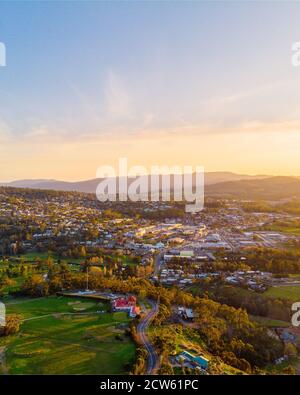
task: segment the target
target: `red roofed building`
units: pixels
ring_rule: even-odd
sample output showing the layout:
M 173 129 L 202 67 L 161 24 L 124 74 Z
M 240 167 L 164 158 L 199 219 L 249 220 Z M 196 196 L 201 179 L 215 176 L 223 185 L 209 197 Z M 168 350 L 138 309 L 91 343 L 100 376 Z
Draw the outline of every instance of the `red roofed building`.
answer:
M 115 299 L 111 302 L 113 312 L 114 311 L 123 311 L 128 312 L 130 317 L 134 318 L 140 311 L 139 307 L 136 306 L 136 301 L 137 303 L 136 297 L 132 295 L 131 295 L 127 297 L 122 297 Z

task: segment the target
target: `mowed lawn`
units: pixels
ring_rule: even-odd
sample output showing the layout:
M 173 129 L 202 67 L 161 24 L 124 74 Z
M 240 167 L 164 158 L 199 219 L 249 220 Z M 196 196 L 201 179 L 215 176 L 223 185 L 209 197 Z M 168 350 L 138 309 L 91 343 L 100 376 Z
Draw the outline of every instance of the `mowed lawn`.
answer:
M 135 357 L 135 346 L 130 337 L 125 335 L 124 328 L 129 321 L 126 313 L 97 313 L 97 309 L 103 311 L 107 309 L 106 304 L 85 299 L 57 297 L 51 297 L 25 301 L 17 300 L 10 302 L 7 306 L 8 313 L 17 313 L 25 320 L 18 335 L 8 337 L 0 341 L 0 345 L 6 346 L 6 368 L 10 374 L 120 374 L 129 372 Z
M 300 301 L 300 285 L 296 286 L 298 285 L 291 286 L 287 285 L 289 286 L 278 286 L 269 288 L 263 295 L 270 297 L 286 299 L 296 302 Z
M 91 312 L 99 310 L 107 310 L 107 306 L 102 303 L 100 308 L 98 303 L 85 298 L 77 298 L 58 296 L 49 296 L 51 297 L 31 298 L 18 298 L 7 301 L 6 305 L 8 313 L 20 315 L 22 319 L 26 319 L 54 313 L 72 313 L 76 312 L 77 304 L 81 304 L 88 307 L 84 312 Z

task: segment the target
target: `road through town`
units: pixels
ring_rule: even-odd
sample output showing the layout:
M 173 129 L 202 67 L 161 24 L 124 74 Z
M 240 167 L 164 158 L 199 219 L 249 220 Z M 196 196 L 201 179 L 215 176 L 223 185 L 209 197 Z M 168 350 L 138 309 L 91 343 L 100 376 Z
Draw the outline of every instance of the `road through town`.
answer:
M 149 341 L 147 334 L 148 328 L 151 322 L 154 318 L 158 311 L 158 303 L 153 301 L 148 300 L 148 303 L 151 304 L 151 310 L 147 312 L 146 316 L 140 322 L 137 327 L 137 331 L 141 341 L 148 353 L 147 369 L 146 372 L 148 374 L 154 374 L 159 367 L 159 357 L 156 352 L 154 347 Z

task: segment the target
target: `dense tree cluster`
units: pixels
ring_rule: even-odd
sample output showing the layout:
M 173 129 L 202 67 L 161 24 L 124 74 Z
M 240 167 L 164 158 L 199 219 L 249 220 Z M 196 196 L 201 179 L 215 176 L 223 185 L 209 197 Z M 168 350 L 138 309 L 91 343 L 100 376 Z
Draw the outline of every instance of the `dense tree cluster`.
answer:
M 20 320 L 19 316 L 15 315 L 7 315 L 6 320 L 5 326 L 0 328 L 0 336 L 8 336 L 14 334 L 18 332 L 20 328 Z
M 269 272 L 277 274 L 295 274 L 300 273 L 300 251 L 275 248 L 256 247 L 254 248 L 249 248 L 240 252 L 223 252 L 219 253 L 219 261 L 224 257 L 232 264 L 233 263 L 239 268 L 245 265 L 252 270 L 257 270 Z M 241 263 L 241 257 L 246 259 Z
M 266 317 L 268 317 L 279 320 L 290 321 L 291 317 L 291 303 L 287 300 L 274 298 L 263 296 L 260 294 L 252 292 L 245 292 L 237 287 L 229 286 L 217 287 L 211 295 L 218 302 L 227 304 L 236 308 L 241 308 L 246 309 L 249 314 Z

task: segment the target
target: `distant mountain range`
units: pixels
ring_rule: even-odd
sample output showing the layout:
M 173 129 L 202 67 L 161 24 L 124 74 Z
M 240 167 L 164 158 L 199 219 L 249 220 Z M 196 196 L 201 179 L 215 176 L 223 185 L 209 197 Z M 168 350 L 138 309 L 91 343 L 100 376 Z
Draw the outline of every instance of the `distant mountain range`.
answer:
M 235 181 L 230 181 L 213 184 L 206 187 L 205 191 L 206 195 L 223 196 L 229 196 L 238 198 L 249 199 L 273 200 L 278 200 L 290 198 L 295 198 L 300 199 L 300 177 L 286 177 L 278 176 L 276 177 L 271 177 L 260 179 L 247 179 Z
M 90 193 L 94 193 L 98 184 L 101 179 L 94 179 L 75 182 L 61 181 L 53 179 L 30 179 L 18 180 L 7 183 L 0 183 L 0 186 L 6 186 L 22 188 L 47 189 L 66 191 L 74 191 Z M 266 178 L 270 176 L 263 175 L 253 176 L 236 174 L 231 172 L 206 172 L 205 175 L 205 185 L 209 185 L 218 183 L 223 182 L 243 180 L 260 179 Z
M 276 200 L 294 197 L 300 198 L 300 177 L 285 177 L 262 175 L 253 176 L 237 174 L 229 172 L 207 172 L 205 175 L 205 192 L 206 196 L 226 196 L 249 199 L 257 199 Z M 88 193 L 95 193 L 97 187 L 101 179 L 96 179 L 74 182 L 61 181 L 49 179 L 26 179 L 0 184 L 0 186 L 51 190 L 64 191 L 74 191 Z M 134 179 L 132 178 L 127 181 L 129 185 Z M 171 176 L 171 185 L 173 185 L 173 176 Z

